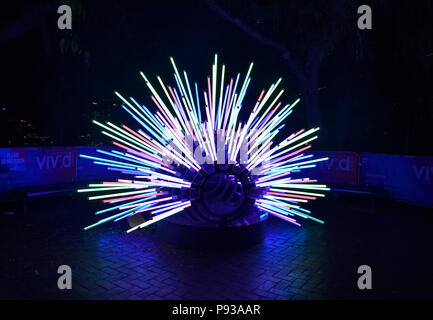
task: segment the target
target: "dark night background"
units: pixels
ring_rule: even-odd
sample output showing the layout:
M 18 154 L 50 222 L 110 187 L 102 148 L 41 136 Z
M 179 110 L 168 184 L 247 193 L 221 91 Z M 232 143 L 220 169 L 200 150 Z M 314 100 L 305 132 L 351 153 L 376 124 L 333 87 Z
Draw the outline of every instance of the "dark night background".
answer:
M 431 145 L 433 114 L 433 0 L 396 1 L 386 0 L 154 0 L 136 1 L 46 0 L 42 1 L 2 0 L 0 8 L 0 299 L 175 299 L 282 300 L 295 299 L 433 299 L 433 232 L 433 149 Z M 139 74 L 142 70 L 154 84 L 159 74 L 167 85 L 175 84 L 169 57 L 174 57 L 180 72 L 185 69 L 191 82 L 196 80 L 202 89 L 210 72 L 215 52 L 226 67 L 226 76 L 245 75 L 251 60 L 255 63 L 241 118 L 245 119 L 262 90 L 282 77 L 283 104 L 302 99 L 287 121 L 282 138 L 302 128 L 321 127 L 319 138 L 313 145 L 315 156 L 331 158 L 308 175 L 331 187 L 326 197 L 306 206 L 314 216 L 325 221 L 324 225 L 308 221 L 298 228 L 274 217 L 249 225 L 243 222 L 240 227 L 253 228 L 254 234 L 233 226 L 237 237 L 227 237 L 227 229 L 179 223 L 179 229 L 170 229 L 176 222 L 164 221 L 128 235 L 124 231 L 140 222 L 140 215 L 130 221 L 125 219 L 84 232 L 83 228 L 97 221 L 96 213 L 107 205 L 87 200 L 86 194 L 76 192 L 85 185 L 119 178 L 119 173 L 78 155 L 99 155 L 98 148 L 76 146 L 110 146 L 110 142 L 90 120 L 109 121 L 138 129 L 137 123 L 122 109 L 114 91 L 133 98 L 154 110 L 149 91 Z M 66 264 L 73 269 L 73 290 L 58 290 L 58 268 Z M 368 5 L 372 8 L 373 30 L 360 30 L 357 25 L 359 5 Z M 72 6 L 72 30 L 59 30 L 57 8 L 63 4 Z M 360 265 L 372 266 L 374 290 L 359 290 Z M 207 239 L 229 243 L 220 251 L 207 250 Z M 241 243 L 250 235 L 263 236 L 262 242 L 243 248 Z M 210 196 L 230 202 L 225 193 L 213 188 Z M 75 146 L 70 148 L 25 148 L 30 146 Z M 195 190 L 184 193 L 195 202 Z M 183 248 L 189 242 L 202 248 Z
M 425 142 L 431 135 L 430 129 L 433 118 L 433 1 L 289 1 L 210 1 L 72 1 L 4 2 L 0 3 L 0 66 L 2 82 L 0 101 L 0 146 L 49 145 L 93 145 L 110 143 L 90 124 L 91 119 L 129 121 L 127 114 L 121 110 L 113 91 L 117 90 L 150 106 L 149 93 L 138 73 L 142 71 L 153 79 L 160 74 L 167 84 L 173 82 L 169 56 L 173 56 L 180 68 L 189 71 L 190 78 L 204 86 L 215 52 L 226 66 L 229 74 L 245 73 L 251 60 L 255 62 L 247 102 L 253 103 L 262 88 L 266 88 L 281 76 L 286 90 L 282 101 L 288 103 L 300 96 L 302 100 L 286 126 L 291 130 L 318 124 L 322 129 L 320 142 L 314 146 L 318 149 L 424 155 L 433 155 L 433 150 Z M 356 9 L 362 4 L 370 4 L 373 14 L 373 30 L 358 30 Z M 69 4 L 73 11 L 72 30 L 58 30 L 56 8 L 61 4 Z

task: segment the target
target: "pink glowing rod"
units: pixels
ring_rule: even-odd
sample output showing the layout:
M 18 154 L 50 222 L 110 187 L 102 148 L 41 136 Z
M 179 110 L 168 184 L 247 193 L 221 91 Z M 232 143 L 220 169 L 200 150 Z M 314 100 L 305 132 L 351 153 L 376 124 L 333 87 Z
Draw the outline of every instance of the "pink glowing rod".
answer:
M 109 221 L 117 221 L 142 213 L 150 214 L 151 219 L 127 231 L 132 232 L 181 212 L 192 204 L 184 191 L 191 188 L 193 175 L 202 171 L 205 165 L 216 165 L 222 150 L 223 160 L 248 170 L 256 187 L 264 190 L 256 197 L 255 204 L 259 210 L 295 225 L 300 225 L 293 217 L 299 217 L 323 223 L 299 205 L 324 196 L 323 192 L 329 190 L 325 185 L 316 183 L 314 179 L 294 177 L 301 171 L 315 166 L 318 162 L 328 160 L 324 158 L 316 159 L 308 152 L 319 128 L 303 129 L 280 139 L 286 120 L 300 100 L 298 99 L 291 104 L 285 104 L 281 101 L 284 90 L 280 88 L 281 78 L 259 93 L 253 108 L 243 111 L 244 99 L 251 80 L 252 62 L 244 78 L 238 73 L 235 78 L 228 75 L 225 65 L 219 65 L 217 55 L 215 55 L 210 75 L 205 79 L 201 97 L 197 82 L 190 82 L 186 71 L 180 73 L 173 58 L 169 58 L 174 71 L 174 85 L 166 85 L 160 77 L 156 77 L 160 87 L 159 93 L 144 73 L 140 74 L 150 92 L 148 102 L 152 103 L 153 108 L 148 108 L 132 98 L 126 98 L 116 91 L 115 95 L 122 101 L 122 106 L 138 124 L 138 128 L 128 125 L 116 125 L 110 122 L 104 124 L 97 121 L 93 122 L 103 129 L 102 133 L 111 138 L 116 149 L 110 150 L 96 150 L 101 156 L 85 155 L 81 156 L 131 178 L 92 184 L 78 192 L 96 192 L 96 196 L 90 196 L 89 200 L 99 200 L 111 206 L 96 212 L 96 215 L 109 215 L 84 229 L 89 229 Z M 202 163 L 197 158 L 197 147 L 200 151 L 199 156 L 208 162 Z M 259 174 L 252 173 L 259 168 Z

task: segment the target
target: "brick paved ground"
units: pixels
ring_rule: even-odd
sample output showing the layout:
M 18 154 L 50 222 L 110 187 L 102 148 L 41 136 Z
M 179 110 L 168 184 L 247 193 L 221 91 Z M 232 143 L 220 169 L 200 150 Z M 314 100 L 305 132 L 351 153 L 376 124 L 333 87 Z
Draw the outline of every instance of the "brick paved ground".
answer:
M 433 298 L 433 260 L 431 254 L 433 219 L 431 213 L 408 206 L 382 203 L 375 214 L 368 213 L 362 202 L 326 200 L 317 204 L 316 212 L 328 222 L 324 225 L 306 223 L 302 229 L 271 218 L 266 223 L 266 238 L 263 243 L 245 249 L 220 252 L 207 252 L 181 248 L 162 242 L 155 232 L 147 231 L 124 235 L 117 224 L 85 232 L 79 228 L 95 220 L 91 213 L 95 206 L 79 198 L 67 197 L 55 200 L 42 199 L 31 204 L 30 217 L 0 215 L 0 298 L 73 299 L 324 299 L 347 298 Z M 367 264 L 373 268 L 373 290 L 368 292 L 357 290 L 357 266 Z M 73 273 L 73 289 L 68 291 L 57 290 L 57 267 L 63 264 L 71 265 Z

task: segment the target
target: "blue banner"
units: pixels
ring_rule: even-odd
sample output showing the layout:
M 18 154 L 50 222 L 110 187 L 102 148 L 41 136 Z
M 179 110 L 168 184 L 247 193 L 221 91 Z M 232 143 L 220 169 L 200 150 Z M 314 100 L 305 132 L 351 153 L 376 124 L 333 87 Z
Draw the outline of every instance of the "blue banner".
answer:
M 40 185 L 68 183 L 75 181 L 76 175 L 76 157 L 75 148 L 71 147 L 46 147 L 42 148 L 0 148 L 0 191 L 7 191 L 13 188 Z
M 358 185 L 359 156 L 356 152 L 333 151 L 312 151 L 311 153 L 317 158 L 321 158 L 328 157 L 329 159 L 325 161 L 318 162 L 316 167 L 311 169 L 307 169 L 302 173 L 311 178 L 317 179 L 321 183 L 325 183 L 331 186 L 346 185 Z
M 384 191 L 390 197 L 394 199 L 406 201 L 426 206 L 433 207 L 433 157 L 425 157 L 364 153 L 362 155 L 361 184 L 370 187 Z
M 109 147 L 76 147 L 77 159 L 77 174 L 76 181 L 93 181 L 98 182 L 102 181 L 107 180 L 115 181 L 121 177 L 121 173 L 117 171 L 108 170 L 107 166 L 100 165 L 94 164 L 92 160 L 85 158 L 80 157 L 79 155 L 82 154 L 95 157 L 110 158 L 105 155 L 96 151 L 101 150 L 108 152 L 117 148 Z

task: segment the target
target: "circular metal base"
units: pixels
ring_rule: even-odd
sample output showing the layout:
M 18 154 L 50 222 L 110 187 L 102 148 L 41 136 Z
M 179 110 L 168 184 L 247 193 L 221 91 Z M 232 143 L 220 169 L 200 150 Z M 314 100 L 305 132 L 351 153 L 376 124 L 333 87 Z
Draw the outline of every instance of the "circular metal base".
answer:
M 185 247 L 199 249 L 222 249 L 226 250 L 237 249 L 260 243 L 264 238 L 264 220 L 253 224 L 240 226 L 224 227 L 198 226 L 188 225 L 175 223 L 168 221 L 163 221 L 158 225 L 157 234 L 164 240 L 173 244 Z

